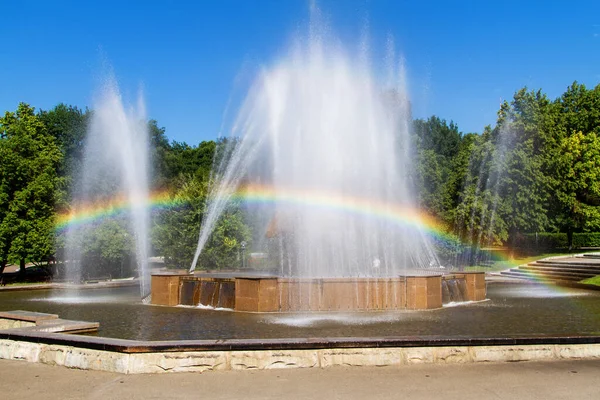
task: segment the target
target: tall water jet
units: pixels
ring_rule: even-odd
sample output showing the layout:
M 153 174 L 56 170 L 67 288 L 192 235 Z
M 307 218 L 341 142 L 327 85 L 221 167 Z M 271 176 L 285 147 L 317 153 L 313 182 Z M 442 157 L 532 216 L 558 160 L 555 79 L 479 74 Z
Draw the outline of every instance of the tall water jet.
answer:
M 438 262 L 428 242 L 415 207 L 410 183 L 411 151 L 409 132 L 410 114 L 403 60 L 395 56 L 391 44 L 381 74 L 371 63 L 367 46 L 363 45 L 354 53 L 347 50 L 320 25 L 313 23 L 306 38 L 297 39 L 288 54 L 272 65 L 264 68 L 251 87 L 230 130 L 229 146 L 220 157 L 222 161 L 215 166 L 214 182 L 200 232 L 198 246 L 190 271 L 194 270 L 203 250 L 222 214 L 232 202 L 240 199 L 255 233 L 253 250 L 267 252 L 275 261 L 278 275 L 304 278 L 397 276 Z
M 121 270 L 132 268 L 131 273 L 137 272 L 140 283 L 140 293 L 143 299 L 150 294 L 148 262 L 149 244 L 148 232 L 149 222 L 147 203 L 149 193 L 148 184 L 148 164 L 149 150 L 147 120 L 143 101 L 140 96 L 136 106 L 125 107 L 115 79 L 108 78 L 95 99 L 86 139 L 83 167 L 72 195 L 72 221 L 66 234 L 66 255 L 69 279 L 76 282 L 83 281 L 83 273 L 103 276 L 104 272 L 99 271 L 102 262 L 118 262 L 131 265 L 120 265 Z M 127 253 L 131 246 L 135 247 L 135 261 L 118 256 Z M 95 255 L 90 255 L 90 248 L 97 248 Z M 109 265 L 110 270 L 116 270 L 116 265 Z

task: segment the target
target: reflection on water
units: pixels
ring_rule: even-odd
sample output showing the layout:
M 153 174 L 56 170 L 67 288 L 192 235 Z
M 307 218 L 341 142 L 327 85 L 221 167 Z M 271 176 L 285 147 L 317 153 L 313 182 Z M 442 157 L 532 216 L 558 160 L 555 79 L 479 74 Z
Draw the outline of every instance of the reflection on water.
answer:
M 257 322 L 267 324 L 284 325 L 294 327 L 326 327 L 333 324 L 342 325 L 359 325 L 363 326 L 372 324 L 405 322 L 418 319 L 425 316 L 425 313 L 405 312 L 355 313 L 332 313 L 321 312 L 317 313 L 297 313 L 271 314 L 264 316 L 265 317 Z
M 223 311 L 194 307 L 161 307 L 140 304 L 138 288 L 103 289 L 82 291 L 77 299 L 70 293 L 63 291 L 34 291 L 0 292 L 0 311 L 19 309 L 59 314 L 61 318 L 101 322 L 99 336 L 152 340 L 247 338 L 326 337 L 436 336 L 458 336 L 485 337 L 539 335 L 600 335 L 600 293 L 576 289 L 568 289 L 527 284 L 489 284 L 487 301 L 428 311 L 412 311 L 345 313 L 252 314 Z
M 569 288 L 552 285 L 530 284 L 510 284 L 498 287 L 495 293 L 500 296 L 506 297 L 529 298 L 545 298 L 568 297 L 578 297 L 592 295 L 597 295 L 597 293 L 591 291 L 577 290 L 573 290 Z
M 472 301 L 454 302 L 454 301 L 442 305 L 443 308 L 447 308 L 463 306 L 468 306 L 473 304 L 477 302 Z

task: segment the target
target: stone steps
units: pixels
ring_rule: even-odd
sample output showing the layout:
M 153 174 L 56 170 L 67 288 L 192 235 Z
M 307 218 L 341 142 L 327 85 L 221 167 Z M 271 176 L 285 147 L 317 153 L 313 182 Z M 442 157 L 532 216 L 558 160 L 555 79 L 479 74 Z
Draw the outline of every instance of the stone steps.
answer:
M 515 268 L 507 271 L 502 271 L 500 275 L 516 278 L 531 280 L 538 282 L 549 282 L 549 283 L 557 281 L 568 281 L 577 282 L 581 280 L 580 278 L 571 276 L 563 275 L 556 275 L 550 276 L 542 274 L 538 274 L 519 270 Z
M 50 333 L 83 333 L 96 332 L 99 327 L 99 322 L 92 322 L 69 320 L 61 319 L 55 314 L 50 314 L 18 310 L 12 311 L 0 312 L 0 329 L 13 329 L 21 331 L 47 332 Z
M 535 264 L 527 264 L 529 265 L 520 266 L 519 270 L 538 272 L 542 273 L 546 272 L 551 273 L 555 272 L 566 273 L 579 274 L 591 276 L 600 275 L 600 268 L 595 267 L 593 268 L 578 267 L 566 266 L 565 267 L 553 266 L 549 267 L 541 265 Z
M 539 260 L 528 263 L 530 264 L 550 266 L 569 266 L 587 268 L 600 268 L 600 260 L 592 259 L 589 260 L 581 258 L 582 259 L 569 259 L 564 261 L 554 260 Z
M 600 255 L 586 256 L 580 256 L 540 260 L 502 272 L 500 273 L 504 276 L 538 281 L 553 282 L 561 281 L 564 282 L 577 282 L 600 274 Z

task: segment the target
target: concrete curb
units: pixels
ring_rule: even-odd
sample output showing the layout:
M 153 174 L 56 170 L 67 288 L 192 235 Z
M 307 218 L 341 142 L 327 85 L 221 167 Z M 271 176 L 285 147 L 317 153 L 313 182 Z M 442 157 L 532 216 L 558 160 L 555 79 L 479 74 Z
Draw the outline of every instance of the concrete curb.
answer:
M 0 330 L 0 359 L 21 360 L 81 369 L 116 372 L 125 374 L 179 372 L 201 372 L 211 370 L 241 370 L 287 368 L 324 368 L 334 366 L 385 366 L 424 363 L 459 363 L 600 358 L 600 336 L 534 337 L 499 338 L 408 338 L 404 337 L 380 338 L 328 338 L 203 340 L 154 342 L 79 336 L 56 333 L 30 332 L 20 329 Z

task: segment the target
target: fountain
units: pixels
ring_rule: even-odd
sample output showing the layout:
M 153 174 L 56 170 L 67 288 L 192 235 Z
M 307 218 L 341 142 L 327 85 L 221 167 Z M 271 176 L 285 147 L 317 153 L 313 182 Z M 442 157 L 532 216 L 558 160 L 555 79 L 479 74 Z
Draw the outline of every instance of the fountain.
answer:
M 253 86 L 231 130 L 236 139 L 215 171 L 216 179 L 190 275 L 152 275 L 152 303 L 163 305 L 188 305 L 193 307 L 149 307 L 140 303 L 138 293 L 127 287 L 92 289 L 74 301 L 46 290 L 0 290 L 0 311 L 23 310 L 0 314 L 0 358 L 126 373 L 154 373 L 238 369 L 264 369 L 364 365 L 377 366 L 422 363 L 455 363 L 600 358 L 600 297 L 596 291 L 521 283 L 492 282 L 488 302 L 428 312 L 395 312 L 399 309 L 439 308 L 443 304 L 485 299 L 486 288 L 482 273 L 440 275 L 422 223 L 415 212 L 408 176 L 410 165 L 408 130 L 409 111 L 403 68 L 390 51 L 387 81 L 379 82 L 364 49 L 352 56 L 314 29 L 309 40 L 299 42 L 285 59 L 265 70 Z M 87 144 L 86 162 L 75 206 L 81 211 L 99 202 L 108 211 L 106 199 L 120 193 L 122 197 L 111 209 L 130 209 L 137 247 L 142 296 L 148 292 L 146 262 L 146 136 L 143 111 L 125 111 L 115 84 L 111 80 L 97 102 Z M 196 264 L 202 265 L 202 251 L 221 214 L 231 206 L 241 206 L 251 219 L 255 233 L 247 251 L 270 250 L 278 268 L 252 275 L 242 271 L 215 274 L 195 273 Z M 55 319 L 57 313 L 66 318 L 99 320 L 101 337 L 69 335 L 48 330 L 47 324 L 32 325 L 31 318 Z M 89 232 L 73 223 L 69 225 L 69 262 L 75 264 L 82 259 L 81 239 Z M 244 311 L 307 311 L 311 313 L 269 314 L 215 312 L 198 304 Z M 558 260 L 545 260 L 550 269 Z M 70 267 L 76 277 L 82 270 Z
M 135 261 L 140 284 L 140 293 L 143 299 L 150 294 L 149 272 L 147 267 L 148 251 L 148 229 L 149 219 L 146 205 L 148 196 L 148 141 L 147 122 L 143 103 L 140 99 L 136 108 L 125 109 L 115 78 L 109 78 L 102 87 L 94 105 L 94 111 L 89 125 L 85 148 L 84 164 L 73 196 L 72 209 L 73 221 L 69 225 L 66 236 L 66 258 L 68 262 L 68 279 L 76 283 L 85 279 L 84 271 L 96 269 L 95 274 L 103 274 L 99 269 L 95 259 L 86 256 L 86 241 L 103 234 L 104 239 L 96 242 L 105 247 L 100 251 L 128 252 L 128 247 L 135 247 Z M 77 224 L 75 219 L 89 216 L 92 223 Z M 98 219 L 98 216 L 111 217 Z
M 241 203 L 254 232 L 253 250 L 268 255 L 274 268 L 262 279 L 236 274 L 235 290 L 225 288 L 235 284 L 229 278 L 213 284 L 214 277 L 203 275 L 210 281 L 212 305 L 234 302 L 219 300 L 218 292 L 236 292 L 235 309 L 247 311 L 356 310 L 441 307 L 442 300 L 438 261 L 425 233 L 425 227 L 415 206 L 411 185 L 410 107 L 403 59 L 395 56 L 393 43 L 389 42 L 384 77 L 379 77 L 364 44 L 355 54 L 347 50 L 318 21 L 311 24 L 307 37 L 298 39 L 287 55 L 273 65 L 264 68 L 250 88 L 231 127 L 228 145 L 214 171 L 214 180 L 190 273 L 195 271 L 203 250 L 219 219 L 228 208 Z M 186 277 L 181 289 L 186 293 L 184 303 L 197 304 L 207 286 L 199 282 L 194 295 L 196 277 Z M 431 267 L 438 268 L 437 274 L 425 273 Z M 417 291 L 422 300 L 415 300 Z

